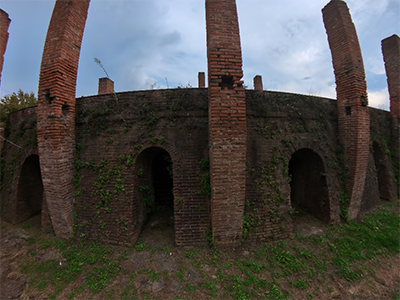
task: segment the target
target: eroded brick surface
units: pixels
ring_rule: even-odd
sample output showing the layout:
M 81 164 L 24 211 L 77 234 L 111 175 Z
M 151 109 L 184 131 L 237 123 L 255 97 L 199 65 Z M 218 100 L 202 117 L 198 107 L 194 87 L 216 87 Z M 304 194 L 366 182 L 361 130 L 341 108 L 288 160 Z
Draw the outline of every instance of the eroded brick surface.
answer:
M 238 21 L 235 0 L 206 0 L 207 55 L 208 63 L 209 116 L 209 130 L 212 210 L 212 229 L 215 242 L 219 244 L 231 243 L 239 240 L 242 234 L 243 216 L 245 196 L 246 164 L 246 116 L 245 93 L 241 80 L 243 75 L 242 68 L 242 60 Z
M 390 98 L 390 111 L 392 118 L 392 139 L 394 142 L 396 150 L 397 162 L 397 166 L 400 166 L 400 39 L 397 35 L 393 35 L 383 40 L 382 41 L 382 49 L 386 72 L 387 76 L 387 80 Z
M 0 9 L 0 85 L 1 83 L 1 78 L 4 60 L 4 56 L 6 49 L 7 44 L 9 35 L 8 30 L 11 21 L 7 13 L 4 11 Z
M 89 4 L 89 0 L 77 1 L 67 0 L 69 1 L 57 1 L 54 8 L 47 35 L 42 59 L 39 83 L 37 115 L 37 125 L 38 147 L 42 172 L 42 177 L 47 205 L 56 235 L 62 237 L 72 236 L 73 184 L 74 163 L 75 155 L 75 100 L 76 80 L 81 43 Z
M 355 219 L 358 213 L 361 203 L 367 171 L 369 156 L 369 129 L 370 124 L 364 67 L 360 48 L 355 27 L 353 23 L 346 3 L 340 0 L 331 0 L 323 9 L 323 18 L 331 51 L 336 83 L 338 114 L 339 142 L 344 148 L 344 155 L 349 168 L 347 183 L 350 198 L 349 209 L 349 219 Z

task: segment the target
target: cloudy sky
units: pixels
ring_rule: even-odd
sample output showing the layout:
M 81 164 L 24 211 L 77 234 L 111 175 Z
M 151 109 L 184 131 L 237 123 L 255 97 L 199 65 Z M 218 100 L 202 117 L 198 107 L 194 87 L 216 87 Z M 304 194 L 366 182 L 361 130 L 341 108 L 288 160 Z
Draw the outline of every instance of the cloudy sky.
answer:
M 175 88 L 179 86 L 197 86 L 197 75 L 199 71 L 207 72 L 205 17 L 205 0 L 91 0 L 82 44 L 77 84 L 77 97 L 97 94 L 98 78 L 106 76 L 103 71 L 94 61 L 94 57 L 100 59 L 110 77 L 115 83 L 116 92 L 157 88 Z M 264 89 L 322 96 L 335 98 L 335 87 L 331 56 L 323 23 L 321 10 L 329 0 L 237 0 L 243 59 L 244 81 L 248 88 L 253 88 L 253 76 L 262 74 Z M 5 56 L 1 84 L 0 97 L 18 90 L 37 93 L 41 58 L 48 25 L 54 5 L 55 0 L 0 0 L 0 8 L 7 12 L 12 21 L 9 30 L 10 35 Z M 394 34 L 400 35 L 400 0 L 347 0 L 358 34 L 364 61 L 370 105 L 388 110 L 389 105 L 386 78 L 381 50 L 381 40 Z

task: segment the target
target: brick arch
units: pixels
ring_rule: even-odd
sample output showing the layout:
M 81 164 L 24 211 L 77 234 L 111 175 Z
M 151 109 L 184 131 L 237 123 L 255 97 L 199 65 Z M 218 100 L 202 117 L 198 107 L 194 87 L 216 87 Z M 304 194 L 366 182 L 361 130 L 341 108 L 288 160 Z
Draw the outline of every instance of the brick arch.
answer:
M 175 210 L 175 203 L 174 176 L 177 172 L 176 163 L 176 152 L 169 147 L 165 147 L 158 145 L 153 145 L 143 148 L 137 156 L 135 163 L 134 174 L 133 214 L 132 212 L 133 220 L 137 225 L 135 229 L 135 236 L 138 237 L 146 222 L 149 221 L 150 214 L 146 211 L 145 202 L 154 201 L 153 205 L 163 205 L 166 210 L 171 212 L 171 216 L 174 216 Z M 165 155 L 170 161 L 173 170 L 164 170 L 169 163 L 160 166 L 160 159 L 163 160 Z M 169 180 L 165 177 L 169 175 L 164 173 L 166 172 L 172 171 L 172 178 Z M 171 188 L 171 191 L 163 190 L 163 184 L 167 184 L 167 189 Z M 144 185 L 148 187 L 148 191 L 143 189 Z
M 331 208 L 330 205 L 329 189 L 326 177 L 326 168 L 321 156 L 314 151 L 308 148 L 302 148 L 293 153 L 289 162 L 289 176 L 291 176 L 290 186 L 291 188 L 291 201 L 292 205 L 298 206 L 325 222 L 329 224 L 331 220 L 330 213 Z
M 39 83 L 37 109 L 37 125 L 38 147 L 45 195 L 55 234 L 60 237 L 70 237 L 73 233 L 73 221 L 72 217 L 73 205 L 73 181 L 75 150 L 75 100 L 76 82 L 81 43 L 90 0 L 82 0 L 78 1 L 70 0 L 57 0 L 52 15 L 47 34 L 42 58 Z
M 39 155 L 33 154 L 27 157 L 24 162 L 22 166 L 18 182 L 17 193 L 17 198 L 15 218 L 15 223 L 21 222 L 41 212 L 42 208 L 43 190 L 43 185 L 42 180 L 39 159 Z
M 380 199 L 387 201 L 392 201 L 396 199 L 396 187 L 393 181 L 394 176 L 393 176 L 390 163 L 388 158 L 381 145 L 375 140 L 372 145 L 373 151 L 373 156 L 376 169 L 377 178 L 379 191 L 379 195 Z
M 338 189 L 339 183 L 337 176 L 335 172 L 329 172 L 325 171 L 326 175 L 326 180 L 328 189 L 329 209 L 329 219 L 327 222 L 330 224 L 335 224 L 340 222 L 340 208 L 338 196 L 334 191 Z M 326 149 L 324 149 L 318 141 L 308 140 L 304 140 L 300 139 L 293 142 L 288 150 L 284 156 L 290 161 L 293 154 L 299 150 L 304 149 L 309 149 L 316 153 L 322 161 L 325 170 L 328 170 L 326 158 L 325 157 L 326 153 Z

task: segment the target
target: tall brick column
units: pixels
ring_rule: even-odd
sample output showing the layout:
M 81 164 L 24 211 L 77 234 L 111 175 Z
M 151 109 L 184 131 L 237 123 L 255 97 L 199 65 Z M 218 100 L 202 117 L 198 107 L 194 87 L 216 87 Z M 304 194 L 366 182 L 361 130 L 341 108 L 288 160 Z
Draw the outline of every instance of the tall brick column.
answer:
M 40 72 L 37 111 L 37 125 L 38 147 L 45 197 L 55 233 L 59 237 L 68 237 L 72 235 L 73 221 L 72 217 L 73 205 L 73 194 L 74 190 L 73 181 L 75 150 L 75 100 L 76 82 L 81 43 L 90 0 L 57 0 L 53 12 L 49 26 L 45 43 Z
M 387 77 L 388 87 L 390 99 L 390 113 L 392 117 L 392 137 L 396 149 L 397 163 L 400 168 L 400 39 L 398 35 L 393 35 L 383 40 L 382 41 L 382 47 L 383 57 L 385 62 L 385 66 Z
M 1 9 L 0 10 L 0 86 L 1 84 L 1 78 L 4 60 L 4 55 L 5 53 L 9 35 L 8 30 L 11 21 L 7 13 Z
M 242 235 L 243 218 L 245 197 L 246 145 L 246 117 L 245 94 L 241 79 L 243 77 L 241 49 L 237 14 L 235 0 L 206 0 L 207 55 L 208 61 L 209 120 L 210 164 L 211 186 L 212 227 L 213 237 L 216 244 L 226 244 L 238 241 Z
M 349 165 L 349 169 L 347 183 L 350 199 L 349 206 L 349 219 L 354 219 L 357 215 L 359 211 L 364 188 L 369 156 L 369 143 L 370 135 L 369 128 L 370 124 L 366 86 L 365 75 L 362 56 L 355 27 L 352 22 L 348 7 L 344 1 L 338 0 L 331 0 L 322 10 L 323 18 L 331 51 L 336 83 L 338 114 L 338 120 L 339 142 L 344 148 L 345 161 Z

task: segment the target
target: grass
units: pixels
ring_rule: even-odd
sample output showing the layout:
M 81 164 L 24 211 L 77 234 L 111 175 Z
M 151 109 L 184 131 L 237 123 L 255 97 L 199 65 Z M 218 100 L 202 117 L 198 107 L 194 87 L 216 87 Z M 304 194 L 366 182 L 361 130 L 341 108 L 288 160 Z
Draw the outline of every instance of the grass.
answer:
M 248 249 L 248 255 L 232 255 L 226 251 L 214 249 L 182 249 L 178 267 L 173 271 L 147 268 L 128 273 L 120 264 L 131 254 L 142 251 L 150 251 L 151 256 L 158 251 L 163 254 L 178 251 L 174 249 L 153 248 L 140 242 L 131 249 L 125 250 L 93 242 L 89 243 L 72 240 L 66 241 L 55 239 L 47 240 L 33 239 L 27 240 L 27 244 L 43 249 L 51 246 L 56 247 L 66 261 L 50 260 L 40 261 L 33 255 L 22 265 L 20 271 L 28 275 L 30 287 L 45 292 L 50 299 L 55 299 L 60 292 L 72 286 L 77 286 L 67 294 L 68 299 L 73 299 L 85 291 L 94 298 L 121 299 L 158 299 L 148 293 L 138 291 L 137 284 L 138 276 L 144 276 L 153 282 L 173 280 L 182 284 L 185 292 L 178 295 L 174 295 L 175 299 L 201 299 L 205 297 L 213 299 L 289 299 L 292 294 L 303 294 L 305 299 L 312 299 L 321 292 L 332 293 L 334 288 L 324 286 L 327 280 L 334 282 L 338 278 L 345 280 L 350 284 L 370 276 L 374 277 L 374 267 L 379 259 L 400 252 L 400 217 L 384 207 L 379 210 L 368 214 L 361 223 L 354 222 L 326 228 L 326 234 L 307 238 L 296 235 L 293 240 L 279 241 L 256 246 Z M 124 289 L 116 292 L 109 290 L 112 279 L 122 275 L 128 279 Z M 189 270 L 195 270 L 199 275 L 199 279 L 194 281 L 187 277 Z M 398 292 L 393 290 L 392 299 L 400 299 Z M 212 278 L 206 268 L 211 269 Z

